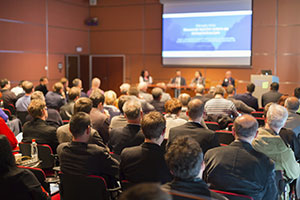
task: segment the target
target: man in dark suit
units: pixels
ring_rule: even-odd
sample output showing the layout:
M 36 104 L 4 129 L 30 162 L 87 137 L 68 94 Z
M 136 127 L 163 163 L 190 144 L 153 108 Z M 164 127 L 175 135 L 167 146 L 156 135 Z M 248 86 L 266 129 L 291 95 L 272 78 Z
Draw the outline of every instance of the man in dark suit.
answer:
M 227 71 L 225 74 L 225 77 L 222 84 L 223 87 L 227 87 L 227 86 L 231 85 L 235 86 L 235 80 L 236 79 L 232 78 L 232 74 L 231 71 Z
M 161 88 L 155 87 L 157 88 L 153 88 L 152 91 L 153 100 L 152 100 L 151 104 L 154 106 L 155 110 L 161 113 L 165 112 L 165 107 L 164 109 L 165 102 L 163 102 L 161 101 L 163 90 Z
M 53 85 L 53 91 L 49 91 L 45 96 L 46 102 L 47 107 L 52 108 L 58 110 L 60 109 L 60 107 L 66 104 L 66 98 L 63 88 L 64 90 L 63 84 L 59 82 L 58 82 Z
M 93 175 L 102 176 L 110 183 L 114 183 L 114 181 L 118 176 L 118 171 L 119 165 L 118 161 L 111 157 L 109 153 L 106 149 L 95 144 L 89 144 L 91 129 L 91 123 L 90 116 L 86 113 L 82 112 L 78 112 L 73 115 L 70 121 L 70 130 L 73 136 L 72 141 L 67 143 L 63 143 L 58 146 L 57 150 L 60 161 L 61 170 L 64 174 L 81 175 Z
M 278 92 L 279 88 L 279 84 L 277 82 L 273 82 L 270 86 L 270 91 L 266 93 L 265 92 L 262 96 L 262 107 L 266 107 L 264 106 L 271 102 L 277 103 L 277 102 L 280 98 L 282 95 L 282 94 Z
M 258 110 L 258 99 L 256 97 L 252 96 L 252 94 L 255 90 L 255 85 L 253 83 L 249 83 L 248 85 L 247 83 L 247 92 L 243 94 L 239 94 L 235 96 L 235 99 L 243 101 L 244 103 L 256 110 Z
M 47 77 L 41 77 L 39 81 L 40 83 L 39 85 L 35 87 L 35 91 L 39 91 L 43 92 L 43 93 L 45 97 L 48 91 L 47 87 L 48 81 Z
M 76 78 L 72 81 L 73 87 L 76 87 L 80 89 L 81 93 L 80 92 L 80 97 L 88 97 L 88 95 L 84 92 L 82 90 L 82 81 L 78 78 Z
M 176 137 L 181 136 L 187 135 L 192 137 L 193 138 L 199 143 L 201 148 L 202 148 L 204 154 L 209 149 L 219 146 L 219 144 L 216 136 L 214 132 L 208 129 L 204 128 L 201 124 L 204 108 L 204 103 L 197 99 L 194 99 L 189 102 L 188 107 L 188 113 L 189 119 L 190 121 L 180 126 L 172 128 L 170 130 L 168 141 L 168 146 L 173 142 Z
M 121 180 L 127 180 L 131 183 L 150 182 L 157 182 L 164 183 L 170 181 L 172 177 L 164 159 L 164 153 L 160 146 L 164 139 L 164 134 L 166 125 L 166 121 L 164 117 L 158 112 L 153 111 L 143 117 L 141 124 L 142 129 L 145 136 L 145 142 L 139 146 L 127 148 L 124 149 L 121 154 L 120 171 L 120 176 Z
M 68 96 L 69 98 L 69 102 L 61 107 L 60 109 L 60 113 L 62 120 L 69 120 L 74 113 L 74 106 L 75 102 L 80 96 L 80 89 L 76 87 L 72 87 L 69 91 Z
M 205 155 L 204 159 L 206 167 L 203 176 L 205 181 L 211 184 L 211 188 L 224 191 L 247 195 L 252 197 L 255 199 L 277 199 L 277 188 L 275 182 L 275 173 L 274 164 L 267 156 L 262 153 L 255 151 L 251 144 L 257 134 L 258 124 L 255 118 L 249 115 L 244 115 L 237 118 L 234 123 L 233 132 L 236 140 L 228 146 L 215 148 L 208 151 Z
M 220 199 L 225 200 L 226 198 L 209 190 L 208 185 L 201 179 L 204 166 L 203 163 L 203 153 L 197 141 L 192 138 L 188 136 L 182 136 L 175 139 L 175 140 L 168 149 L 165 155 L 166 162 L 170 170 L 174 176 L 174 179 L 170 182 L 161 187 L 169 192 L 171 190 L 175 192 L 183 192 L 192 195 L 199 195 L 203 196 L 208 197 L 213 197 L 213 199 Z M 185 198 L 183 197 L 179 198 L 175 194 L 173 197 L 174 200 L 193 199 L 195 198 Z M 194 199 L 200 199 L 199 197 Z M 209 198 L 202 198 L 207 199 Z
M 31 143 L 32 139 L 36 139 L 37 144 L 47 144 L 52 148 L 53 152 L 56 152 L 56 149 L 58 145 L 58 141 L 56 135 L 56 128 L 47 124 L 46 120 L 48 116 L 47 108 L 45 102 L 39 99 L 34 99 L 36 100 L 32 100 L 28 107 L 28 111 L 29 113 L 33 118 L 34 119 L 30 121 L 25 123 L 23 127 L 23 138 L 22 142 L 24 142 Z
M 175 94 L 174 94 L 176 98 L 179 96 L 181 91 L 180 86 L 186 86 L 186 82 L 185 78 L 181 76 L 181 72 L 180 70 L 176 70 L 176 77 L 172 78 L 170 83 L 179 88 L 175 88 Z
M 104 115 L 103 103 L 104 105 L 104 96 L 102 92 L 99 88 L 94 88 L 91 93 L 90 95 L 90 99 L 91 99 L 93 103 L 93 107 L 90 112 L 90 116 L 92 125 L 94 129 L 96 129 L 102 138 L 106 145 L 109 139 L 109 119 L 105 113 Z
M 116 128 L 111 130 L 110 133 L 109 145 L 112 149 L 112 150 L 115 154 L 120 155 L 123 149 L 127 147 L 137 146 L 143 143 L 144 141 L 144 136 L 141 130 L 140 122 L 141 122 L 142 115 L 141 104 L 138 100 L 133 99 L 126 101 L 126 102 L 123 107 L 124 115 L 126 117 L 128 124 L 124 127 Z

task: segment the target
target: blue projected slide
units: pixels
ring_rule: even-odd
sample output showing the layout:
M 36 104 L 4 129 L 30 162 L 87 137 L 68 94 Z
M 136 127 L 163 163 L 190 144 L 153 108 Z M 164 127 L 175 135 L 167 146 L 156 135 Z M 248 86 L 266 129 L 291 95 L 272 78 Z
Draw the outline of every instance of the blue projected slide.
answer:
M 187 13 L 173 13 L 163 14 L 163 43 L 162 54 L 164 58 L 196 57 L 233 57 L 240 58 L 245 57 L 249 58 L 251 55 L 252 10 L 241 10 L 239 11 L 227 11 L 209 12 Z

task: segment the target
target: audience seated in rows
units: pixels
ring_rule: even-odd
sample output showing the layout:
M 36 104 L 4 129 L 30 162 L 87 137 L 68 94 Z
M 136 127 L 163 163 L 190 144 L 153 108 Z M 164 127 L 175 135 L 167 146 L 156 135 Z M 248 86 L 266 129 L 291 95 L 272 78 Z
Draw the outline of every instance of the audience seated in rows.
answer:
M 89 98 L 85 97 L 80 97 L 82 98 L 77 99 L 74 105 L 74 114 L 76 114 L 78 112 L 84 112 L 88 114 L 89 114 L 92 108 L 92 102 Z M 59 143 L 70 142 L 72 141 L 73 136 L 71 132 L 70 131 L 70 124 L 68 123 L 58 128 L 56 132 Z M 87 142 L 90 144 L 95 144 L 101 147 L 107 148 L 103 141 L 102 137 L 99 134 L 95 129 L 91 128 L 89 141 Z
M 119 162 L 113 158 L 112 158 L 107 149 L 95 144 L 92 144 L 89 142 L 91 137 L 91 122 L 90 117 L 87 113 L 83 112 L 76 112 L 71 118 L 69 125 L 70 131 L 73 137 L 72 141 L 65 143 L 60 144 L 57 149 L 58 154 L 62 173 L 66 174 L 75 175 L 94 175 L 101 176 L 105 178 L 109 185 L 114 185 L 115 180 L 118 178 L 119 170 Z
M 138 84 L 139 96 L 140 98 L 144 99 L 149 103 L 151 103 L 153 100 L 153 96 L 147 92 L 148 86 L 149 85 L 145 82 L 141 82 Z
M 67 103 L 61 107 L 60 108 L 60 113 L 62 120 L 69 120 L 74 113 L 74 106 L 75 102 L 80 96 L 80 89 L 76 87 L 73 87 L 69 90 L 68 95 L 68 99 L 69 99 L 68 103 Z
M 214 132 L 205 128 L 201 125 L 201 123 L 203 116 L 204 104 L 200 100 L 196 99 L 189 101 L 188 107 L 188 111 L 187 112 L 189 117 L 189 121 L 182 125 L 177 127 L 171 128 L 169 134 L 168 142 L 168 146 L 177 138 L 175 137 L 186 135 L 190 136 L 196 140 L 200 145 L 204 153 L 205 154 L 207 150 L 215 147 L 219 146 L 219 144 L 216 136 Z
M 48 83 L 48 78 L 46 77 L 41 77 L 39 81 L 40 84 L 39 85 L 35 87 L 35 91 L 40 91 L 42 92 L 45 97 L 48 92 L 47 86 L 49 82 Z
M 0 181 L 0 185 L 1 199 L 11 199 L 16 200 L 14 199 L 30 200 L 34 199 L 45 200 L 49 200 L 51 199 L 48 194 L 37 179 L 33 173 L 26 169 L 19 168 L 16 166 L 15 159 L 12 153 L 11 147 L 5 135 L 0 135 L 0 177 L 1 177 Z
M 238 111 L 244 113 L 249 113 L 257 111 L 253 108 L 244 103 L 243 101 L 235 99 L 234 96 L 235 98 L 236 91 L 233 85 L 229 85 L 226 89 L 227 93 L 228 94 L 227 99 L 233 102 L 235 106 Z
M 209 190 L 208 185 L 201 179 L 204 168 L 203 159 L 203 153 L 197 141 L 192 138 L 188 136 L 178 136 L 170 146 L 165 154 L 165 158 L 168 166 L 174 177 L 174 179 L 161 187 L 167 191 L 176 192 L 176 191 L 183 192 L 188 194 L 201 195 L 208 197 L 211 197 L 215 199 L 220 199 L 225 200 L 226 198 Z M 178 199 L 175 196 L 174 199 Z M 184 199 L 183 197 L 179 199 Z
M 266 105 L 271 102 L 276 103 L 282 95 L 282 94 L 278 92 L 279 88 L 279 84 L 277 82 L 273 82 L 270 86 L 270 91 L 267 92 L 262 95 L 261 100 L 261 104 L 263 108 Z
M 17 100 L 17 99 L 16 95 L 12 92 L 10 90 L 11 85 L 9 80 L 6 79 L 2 79 L 0 84 L 1 88 L 0 92 L 2 93 L 2 97 L 1 98 L 3 101 L 4 108 L 9 108 L 9 104 L 15 105 L 15 103 Z
M 62 83 L 58 82 L 53 85 L 53 91 L 49 91 L 45 96 L 46 102 L 46 104 L 48 108 L 52 108 L 58 110 L 60 109 L 60 107 L 66 104 L 66 99 L 65 94 L 63 88 L 64 90 Z
M 87 94 L 89 97 L 94 89 L 99 89 L 103 95 L 104 93 L 104 91 L 100 89 L 101 84 L 101 80 L 99 78 L 95 77 L 96 78 L 93 78 L 91 83 L 91 87 L 88 91 Z
M 143 143 L 145 139 L 141 129 L 141 125 L 140 125 L 143 113 L 141 107 L 141 105 L 139 101 L 135 99 L 131 99 L 131 100 L 126 101 L 123 107 L 124 115 L 127 120 L 128 124 L 124 127 L 115 128 L 110 131 L 110 133 L 109 146 L 114 153 L 118 155 L 120 155 L 123 149 L 127 147 L 137 146 Z
M 129 181 L 129 182 L 134 184 L 144 182 L 156 182 L 165 183 L 171 180 L 172 177 L 164 159 L 164 152 L 160 146 L 164 139 L 164 135 L 166 122 L 163 116 L 158 112 L 153 111 L 143 117 L 141 124 L 142 131 L 145 137 L 144 143 L 138 146 L 125 148 L 121 153 L 120 172 L 120 179 Z
M 22 142 L 29 143 L 31 143 L 32 139 L 35 139 L 38 144 L 47 144 L 52 148 L 53 152 L 56 152 L 56 149 L 58 145 L 58 141 L 56 135 L 56 128 L 53 126 L 47 124 L 46 120 L 48 116 L 47 108 L 45 103 L 46 102 L 40 99 L 35 99 L 30 102 L 30 103 L 28 107 L 28 111 L 30 115 L 33 119 L 32 120 L 25 123 L 23 127 L 23 138 Z
M 218 117 L 223 116 L 227 116 L 231 118 L 234 118 L 238 116 L 238 113 L 234 104 L 232 101 L 225 99 L 224 100 L 225 89 L 221 87 L 217 87 L 215 92 L 214 94 L 214 98 L 209 100 L 205 103 L 204 111 L 207 119 L 210 119 L 210 121 L 217 121 Z
M 110 124 L 110 129 L 122 127 L 125 127 L 127 124 L 127 120 L 124 115 L 123 106 L 125 103 L 125 102 L 129 100 L 131 98 L 127 95 L 121 95 L 118 100 L 118 107 L 120 111 L 120 115 L 113 117 Z
M 93 128 L 98 131 L 98 132 L 102 138 L 104 143 L 107 144 L 109 139 L 109 119 L 107 115 L 105 114 L 103 104 L 104 106 L 104 100 L 105 98 L 102 92 L 99 88 L 94 88 L 90 95 L 90 99 L 92 100 L 93 106 L 90 112 L 90 116 L 91 122 Z
M 280 131 L 285 124 L 288 117 L 288 112 L 284 107 L 277 104 L 273 104 L 269 107 L 266 118 L 266 123 L 265 127 L 259 128 L 258 131 L 258 135 L 255 139 L 252 144 L 255 150 L 263 153 L 275 162 L 275 170 L 282 170 L 284 175 L 285 180 L 288 181 L 293 180 L 299 177 L 300 173 L 300 168 L 295 158 L 293 150 L 291 149 L 279 135 Z
M 165 112 L 164 104 L 166 103 L 161 101 L 162 96 L 162 92 L 163 92 L 161 88 L 156 87 L 152 89 L 152 93 L 153 101 L 152 99 L 151 103 L 155 110 L 156 111 L 160 112 L 161 114 Z
M 252 94 L 255 90 L 255 85 L 252 83 L 248 83 L 246 89 L 246 93 L 242 94 L 239 94 L 235 95 L 235 99 L 243 101 L 244 103 L 256 110 L 258 110 L 258 99 L 256 97 L 252 96 Z
M 73 87 L 78 87 L 76 88 L 80 89 L 81 93 L 80 91 L 80 97 L 88 97 L 88 95 L 84 92 L 82 90 L 82 82 L 79 78 L 75 78 L 72 82 Z
M 277 188 L 275 182 L 275 176 L 274 163 L 265 155 L 254 150 L 251 144 L 257 133 L 258 124 L 255 118 L 252 116 L 246 114 L 235 119 L 233 130 L 235 141 L 228 146 L 220 147 L 209 150 L 205 155 L 204 159 L 205 163 L 204 180 L 212 186 L 209 186 L 213 189 L 247 195 L 252 197 L 255 199 L 277 199 Z

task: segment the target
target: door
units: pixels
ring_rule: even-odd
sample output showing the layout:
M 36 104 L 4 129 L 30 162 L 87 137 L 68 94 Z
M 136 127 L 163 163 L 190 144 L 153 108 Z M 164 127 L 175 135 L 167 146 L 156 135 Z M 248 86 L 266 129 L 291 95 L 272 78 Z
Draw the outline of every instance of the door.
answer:
M 69 81 L 69 86 L 72 86 L 72 80 L 76 78 L 80 78 L 80 71 L 79 56 L 77 55 L 67 55 L 65 56 L 66 62 L 66 76 Z
M 91 74 L 90 78 L 93 79 L 91 78 L 97 77 L 101 79 L 101 89 L 105 91 L 110 90 L 115 91 L 119 96 L 120 94 L 119 88 L 122 83 L 123 83 L 124 79 L 124 71 L 125 57 L 123 56 L 116 56 L 95 55 L 91 56 Z

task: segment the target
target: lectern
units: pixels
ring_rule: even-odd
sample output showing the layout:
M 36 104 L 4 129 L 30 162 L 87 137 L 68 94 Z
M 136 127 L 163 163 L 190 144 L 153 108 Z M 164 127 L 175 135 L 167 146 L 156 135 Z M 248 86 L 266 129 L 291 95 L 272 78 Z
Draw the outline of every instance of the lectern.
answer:
M 251 75 L 251 82 L 255 84 L 255 90 L 253 94 L 256 98 L 258 98 L 259 107 L 262 107 L 261 101 L 261 97 L 262 95 L 270 90 L 270 86 L 272 82 L 276 82 L 279 83 L 279 78 L 277 76 L 267 75 Z

